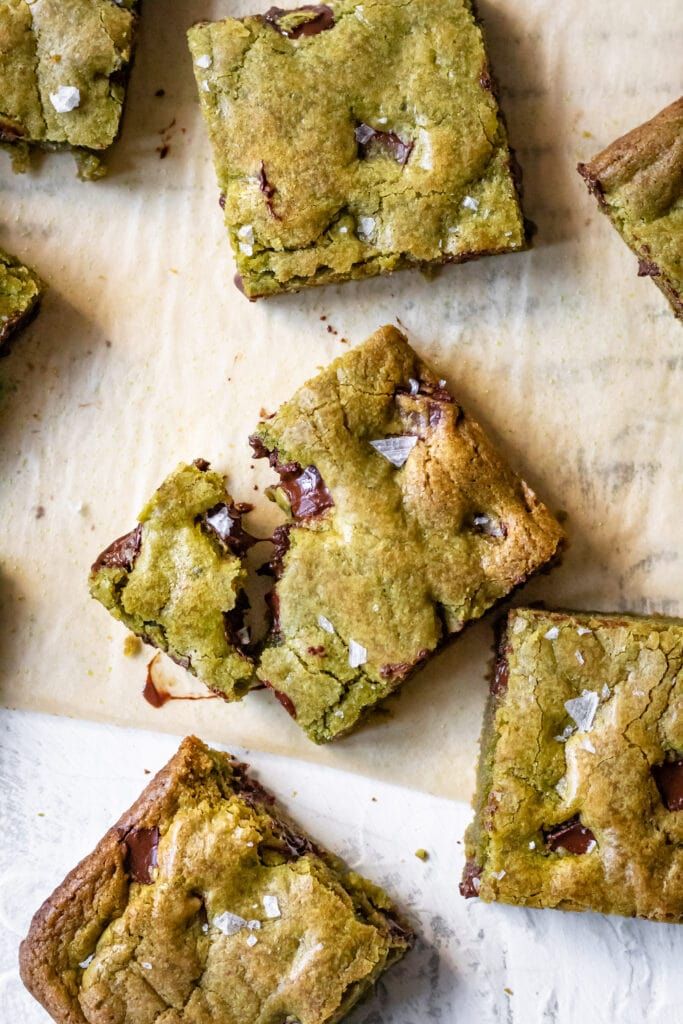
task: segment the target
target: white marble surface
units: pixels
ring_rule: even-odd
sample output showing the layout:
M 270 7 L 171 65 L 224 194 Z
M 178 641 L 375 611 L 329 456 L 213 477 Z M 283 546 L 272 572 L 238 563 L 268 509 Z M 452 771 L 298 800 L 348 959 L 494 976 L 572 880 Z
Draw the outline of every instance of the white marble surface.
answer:
M 273 790 L 301 824 L 360 871 L 387 888 L 410 915 L 420 936 L 416 949 L 380 983 L 376 996 L 353 1014 L 349 1024 L 491 1024 L 677 1024 L 683 1007 L 682 928 L 600 916 L 529 911 L 462 900 L 456 891 L 463 858 L 460 839 L 471 814 L 467 805 L 300 761 L 234 749 L 249 760 L 264 783 Z M 47 1016 L 22 988 L 16 969 L 17 947 L 35 909 L 80 857 L 86 854 L 149 780 L 144 770 L 157 771 L 173 753 L 178 741 L 172 736 L 106 726 L 31 713 L 1 711 L 0 724 L 0 1024 L 47 1024 Z M 419 846 L 431 853 L 427 864 L 413 856 Z

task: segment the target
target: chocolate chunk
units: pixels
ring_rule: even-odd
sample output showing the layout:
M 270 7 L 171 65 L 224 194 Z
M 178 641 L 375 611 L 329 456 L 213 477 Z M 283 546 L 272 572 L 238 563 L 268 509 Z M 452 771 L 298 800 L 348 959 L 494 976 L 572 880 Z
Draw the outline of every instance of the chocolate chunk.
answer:
M 120 568 L 131 572 L 140 550 L 142 538 L 142 527 L 139 523 L 132 531 L 116 540 L 103 551 L 92 566 L 92 573 L 104 568 Z
M 219 205 L 223 210 L 225 209 L 226 201 L 226 197 L 225 193 L 221 193 L 219 196 Z
M 267 863 L 273 864 L 274 860 L 279 863 L 297 860 L 306 854 L 319 852 L 313 843 L 305 836 L 295 831 L 283 822 L 273 821 L 271 825 L 272 835 L 259 843 L 258 850 L 259 857 Z
M 159 839 L 159 831 L 157 827 L 134 829 L 127 833 L 124 840 L 127 849 L 125 861 L 125 868 L 132 880 L 142 884 L 151 884 L 153 880 L 153 870 L 157 865 L 157 855 Z
M 668 761 L 653 767 L 652 772 L 658 789 L 664 804 L 669 811 L 676 811 L 683 810 L 683 759 Z
M 26 135 L 26 131 L 22 125 L 0 114 L 0 140 L 11 143 L 23 139 Z
M 243 506 L 231 505 L 221 502 L 199 517 L 199 521 L 204 528 L 212 533 L 228 548 L 236 555 L 243 556 L 249 548 L 259 541 L 242 528 L 241 517 Z
M 591 830 L 582 825 L 578 816 L 544 831 L 546 845 L 553 852 L 563 849 L 568 853 L 578 855 L 590 852 L 596 843 L 595 837 Z
M 481 869 L 477 864 L 472 861 L 467 861 L 459 887 L 460 894 L 467 899 L 479 896 Z
M 307 653 L 312 656 L 322 656 L 326 653 L 326 649 L 324 645 L 317 645 L 315 646 L 309 646 L 307 649 Z
M 495 666 L 494 675 L 490 685 L 490 690 L 491 694 L 497 697 L 504 693 L 507 689 L 509 678 L 509 667 L 507 659 L 503 657 L 498 659 Z
M 396 390 L 396 394 L 408 394 L 414 397 L 419 396 L 429 397 L 437 402 L 442 402 L 451 404 L 455 401 L 446 386 L 445 381 L 440 381 L 437 383 L 421 380 L 412 379 L 408 386 L 399 386 Z
M 210 463 L 203 459 L 199 458 L 194 460 L 193 464 L 199 471 L 204 472 L 208 471 L 210 467 Z
M 335 23 L 334 14 L 331 8 L 325 4 L 305 5 L 292 10 L 286 10 L 276 7 L 270 8 L 263 17 L 264 22 L 270 25 L 283 36 L 294 39 L 313 36 L 332 28 Z M 285 16 L 297 13 L 311 11 L 312 18 L 288 28 L 281 26 L 280 20 Z
M 279 616 L 280 610 L 280 605 L 279 596 L 274 589 L 265 594 L 265 602 L 270 616 L 271 630 L 272 637 L 274 638 L 280 635 L 280 620 Z
M 238 653 L 246 654 L 250 646 L 248 635 L 245 642 L 243 630 L 247 629 L 245 622 L 245 617 L 250 608 L 249 600 L 243 589 L 237 595 L 235 606 L 229 611 L 223 613 L 224 630 L 228 642 L 237 649 Z
M 281 219 L 275 211 L 273 207 L 273 199 L 277 190 L 268 180 L 264 163 L 262 160 L 260 167 L 259 174 L 259 183 L 260 191 L 266 196 L 266 203 L 270 214 L 277 220 Z
M 430 652 L 425 649 L 421 649 L 418 653 L 414 662 L 392 663 L 381 666 L 379 672 L 381 677 L 389 680 L 402 682 L 423 662 L 430 656 Z
M 267 688 L 271 690 L 278 701 L 292 718 L 296 719 L 297 715 L 296 707 L 288 695 L 274 688 L 268 681 L 264 681 Z
M 254 459 L 268 458 L 271 466 L 277 463 L 277 453 L 275 453 L 274 463 L 271 459 L 272 458 L 271 453 L 265 446 L 259 436 L 254 434 L 249 437 L 249 443 L 253 452 Z
M 290 532 L 292 527 L 287 523 L 276 528 L 273 532 L 271 540 L 274 547 L 273 553 L 268 563 L 259 570 L 259 573 L 263 575 L 272 575 L 276 580 L 282 576 L 284 557 L 290 546 Z
M 280 486 L 287 496 L 293 517 L 301 519 L 319 515 L 335 504 L 332 497 L 316 467 L 311 465 L 303 468 L 296 462 L 277 470 L 280 474 Z
M 645 258 L 640 258 L 638 262 L 638 277 L 657 277 L 661 276 L 661 272 L 659 266 L 652 260 Z
M 248 774 L 248 765 L 242 762 L 234 761 L 232 765 L 233 774 L 232 781 L 235 791 L 251 806 L 260 803 L 270 806 L 275 802 L 274 797 L 258 782 Z
M 403 166 L 407 163 L 414 145 L 413 141 L 406 143 L 395 133 L 377 130 L 364 123 L 360 123 L 355 130 L 355 139 L 358 144 L 359 158 L 364 159 L 374 151 L 378 150 L 393 158 L 398 163 Z
M 252 435 L 249 440 L 256 459 L 268 458 L 270 466 L 280 475 L 280 486 L 287 496 L 293 518 L 300 519 L 318 515 L 334 505 L 332 497 L 316 467 L 311 465 L 303 469 L 298 462 L 280 463 L 277 449 L 269 451 L 257 435 Z

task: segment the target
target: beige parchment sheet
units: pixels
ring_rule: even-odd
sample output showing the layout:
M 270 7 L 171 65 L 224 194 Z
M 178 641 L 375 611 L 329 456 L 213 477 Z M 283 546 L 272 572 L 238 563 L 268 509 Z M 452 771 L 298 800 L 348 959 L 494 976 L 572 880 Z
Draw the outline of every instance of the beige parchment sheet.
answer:
M 634 259 L 589 197 L 573 167 L 683 93 L 681 0 L 659 0 L 646 11 L 636 0 L 564 3 L 553 0 L 482 0 L 481 6 L 509 130 L 524 170 L 527 213 L 539 226 L 534 251 L 446 269 L 432 282 L 417 272 L 250 305 L 232 286 L 234 271 L 183 33 L 196 19 L 254 12 L 244 0 L 146 0 L 122 139 L 110 159 L 110 177 L 96 184 L 79 183 L 67 154 L 40 159 L 32 175 L 12 176 L 7 158 L 0 154 L 0 243 L 37 267 L 51 287 L 41 314 L 0 366 L 0 700 L 10 706 L 171 731 L 309 759 L 449 796 L 470 797 L 492 637 L 490 619 L 476 625 L 409 683 L 384 716 L 342 742 L 322 749 L 311 744 L 267 692 L 254 693 L 241 704 L 178 701 L 156 711 L 140 697 L 150 653 L 124 658 L 124 631 L 87 594 L 88 566 L 104 545 L 131 527 L 144 500 L 178 461 L 202 456 L 225 472 L 236 499 L 260 501 L 250 520 L 257 532 L 279 521 L 261 494 L 272 476 L 264 464 L 251 462 L 247 439 L 263 408 L 270 412 L 316 369 L 398 316 L 416 348 L 447 377 L 459 399 L 487 428 L 550 507 L 567 510 L 571 544 L 560 569 L 531 583 L 514 601 L 546 600 L 550 605 L 681 613 L 683 536 L 683 331 L 650 281 L 636 279 Z

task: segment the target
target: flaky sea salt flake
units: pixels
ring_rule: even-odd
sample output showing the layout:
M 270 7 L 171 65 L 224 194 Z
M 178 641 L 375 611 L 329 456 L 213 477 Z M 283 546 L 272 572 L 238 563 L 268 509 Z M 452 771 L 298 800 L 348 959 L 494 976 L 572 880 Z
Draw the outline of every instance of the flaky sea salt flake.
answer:
M 324 615 L 319 615 L 317 621 L 319 626 L 325 631 L 331 634 L 335 634 L 335 629 L 332 623 Z
M 398 435 L 376 440 L 369 442 L 372 447 L 388 461 L 397 468 L 401 468 L 405 463 L 416 444 L 418 439 L 415 435 Z
M 544 639 L 552 640 L 557 639 L 559 635 L 559 629 L 556 625 L 548 629 L 544 635 Z
M 212 57 L 208 54 L 204 54 L 196 58 L 195 64 L 196 66 L 202 69 L 207 69 L 211 66 L 212 62 Z
M 348 660 L 350 668 L 357 668 L 363 665 L 367 662 L 367 650 L 364 646 L 352 639 L 349 642 L 349 651 Z
M 599 702 L 598 694 L 592 691 L 583 690 L 580 696 L 569 700 L 564 703 L 564 707 L 569 715 L 574 720 L 579 731 L 586 732 L 591 729 L 595 715 Z
M 579 636 L 587 635 L 592 633 L 592 631 L 589 627 L 579 626 L 576 631 Z
M 271 894 L 266 894 L 262 900 L 264 911 L 267 917 L 272 919 L 279 918 L 281 914 L 278 900 L 276 896 Z
M 365 216 L 358 217 L 357 232 L 359 237 L 365 240 L 369 239 L 375 229 L 376 223 L 375 219 L 373 217 Z
M 64 113 L 71 112 L 80 106 L 80 91 L 76 86 L 63 85 L 58 87 L 56 91 L 50 94 L 50 100 L 55 110 L 59 113 Z
M 475 212 L 479 209 L 479 202 L 474 198 L 468 195 L 463 198 L 461 205 L 465 208 Z
M 84 961 L 80 962 L 78 966 L 83 970 L 87 969 L 94 959 L 94 954 L 89 955 Z
M 226 911 L 214 918 L 212 924 L 217 928 L 225 935 L 229 936 L 235 934 L 242 929 L 247 926 L 247 921 L 239 915 Z

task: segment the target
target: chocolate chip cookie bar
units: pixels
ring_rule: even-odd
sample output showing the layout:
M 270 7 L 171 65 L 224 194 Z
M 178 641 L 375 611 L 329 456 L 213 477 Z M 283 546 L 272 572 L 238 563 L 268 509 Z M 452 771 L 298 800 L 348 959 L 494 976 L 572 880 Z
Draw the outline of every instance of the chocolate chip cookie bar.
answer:
M 225 489 L 223 477 L 210 469 L 207 462 L 199 460 L 190 465 L 181 464 L 164 482 L 141 512 L 136 528 L 104 549 L 91 568 L 90 592 L 115 617 L 146 642 L 158 647 L 228 701 L 242 698 L 249 688 L 254 666 L 248 652 L 251 638 L 243 619 L 249 604 L 243 589 L 247 578 L 242 557 L 255 540 L 242 526 L 242 515 L 252 507 L 235 503 Z
M 460 891 L 466 896 L 532 907 L 596 911 L 677 923 L 683 918 L 683 620 L 644 617 L 515 609 L 509 614 L 502 640 L 483 731 L 475 820 L 466 833 L 466 866 Z
M 683 319 L 683 96 L 649 121 L 616 141 L 587 164 L 579 164 L 578 169 L 596 198 L 600 207 L 638 258 L 638 276 L 649 276 L 665 295 L 678 318 Z
M 7 343 L 11 335 L 30 320 L 37 310 L 45 288 L 36 273 L 0 249 L 0 356 L 7 351 Z
M 385 970 L 408 950 L 412 937 L 385 894 L 314 843 L 275 809 L 272 798 L 247 772 L 245 765 L 189 737 L 133 806 L 64 881 L 36 914 L 20 952 L 21 975 L 27 987 L 59 1024 L 149 1024 L 153 1021 L 224 1024 L 330 1024 L 340 1021 Z
M 286 511 L 288 522 L 276 531 L 277 550 L 271 566 L 277 578 L 272 596 L 274 624 L 257 673 L 313 741 L 326 742 L 352 729 L 361 715 L 389 694 L 451 638 L 556 556 L 564 534 L 550 512 L 509 468 L 478 425 L 457 404 L 444 380 L 438 380 L 397 329 L 388 325 L 308 382 L 272 418 L 262 421 L 252 439 L 256 457 L 267 457 L 280 479 L 270 494 Z
M 484 42 L 469 0 L 371 0 L 335 0 L 287 11 L 272 6 L 264 15 L 195 25 L 188 34 L 202 110 L 210 136 L 225 218 L 238 265 L 238 285 L 251 298 L 381 274 L 406 267 L 460 262 L 488 254 L 516 251 L 526 248 L 525 228 L 506 131 L 495 98 Z
M 76 153 L 82 177 L 99 177 L 104 172 L 99 157 L 115 140 L 119 132 L 127 77 L 132 57 L 137 0 L 0 0 L 0 142 L 12 148 L 17 169 L 25 169 L 29 147 L 70 148 Z

